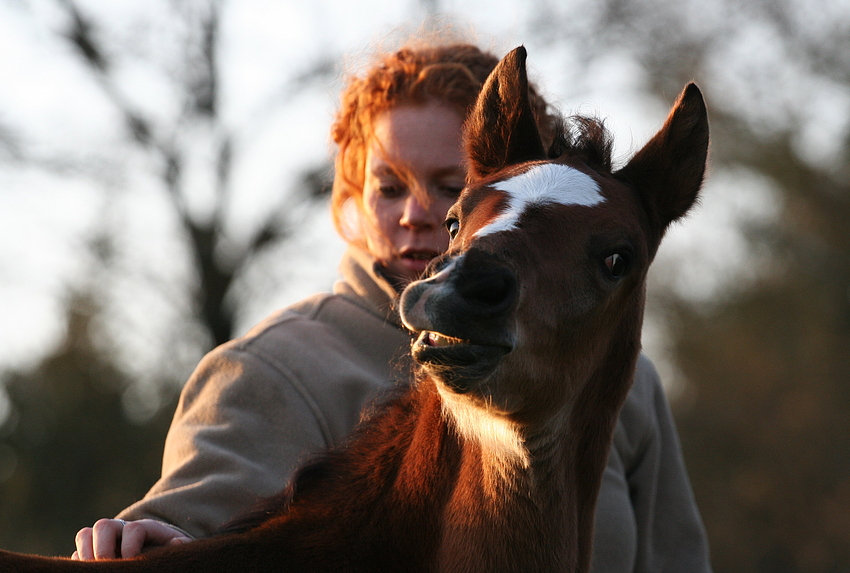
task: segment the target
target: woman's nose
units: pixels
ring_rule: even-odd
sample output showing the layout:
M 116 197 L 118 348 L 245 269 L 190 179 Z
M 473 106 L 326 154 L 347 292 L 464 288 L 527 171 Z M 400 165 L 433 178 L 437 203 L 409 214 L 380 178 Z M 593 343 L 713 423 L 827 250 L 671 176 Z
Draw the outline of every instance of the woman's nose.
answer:
M 409 193 L 405 201 L 404 210 L 400 222 L 402 226 L 410 228 L 431 228 L 440 223 L 430 209 L 422 205 L 420 201 L 413 193 Z

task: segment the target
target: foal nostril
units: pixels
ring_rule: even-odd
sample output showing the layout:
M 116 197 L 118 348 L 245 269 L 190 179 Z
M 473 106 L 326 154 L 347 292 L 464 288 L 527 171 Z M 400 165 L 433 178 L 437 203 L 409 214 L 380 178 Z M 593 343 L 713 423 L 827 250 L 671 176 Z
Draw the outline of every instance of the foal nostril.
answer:
M 458 278 L 457 287 L 458 294 L 465 300 L 480 307 L 485 307 L 490 312 L 503 310 L 513 302 L 517 289 L 517 284 L 515 276 L 509 269 L 501 267 L 470 268 L 466 267 Z

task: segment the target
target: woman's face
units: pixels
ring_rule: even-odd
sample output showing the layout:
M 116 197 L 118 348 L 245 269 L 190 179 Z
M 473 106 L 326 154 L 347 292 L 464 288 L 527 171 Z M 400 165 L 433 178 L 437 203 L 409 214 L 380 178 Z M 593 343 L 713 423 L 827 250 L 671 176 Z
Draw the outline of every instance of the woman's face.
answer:
M 407 105 L 394 108 L 378 116 L 373 125 L 374 138 L 367 150 L 362 204 L 366 247 L 385 266 L 391 277 L 406 283 L 417 278 L 431 259 L 441 254 L 448 246 L 448 235 L 443 226 L 445 215 L 463 187 L 465 179 L 461 149 L 461 131 L 463 119 L 457 111 L 438 102 L 422 105 Z

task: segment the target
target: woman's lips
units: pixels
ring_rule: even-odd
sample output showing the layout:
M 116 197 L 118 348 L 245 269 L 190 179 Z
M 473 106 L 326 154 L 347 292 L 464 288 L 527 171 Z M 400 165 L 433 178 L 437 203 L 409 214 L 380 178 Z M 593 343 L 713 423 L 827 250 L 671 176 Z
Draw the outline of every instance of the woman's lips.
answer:
M 420 273 L 424 271 L 430 261 L 441 254 L 439 252 L 431 250 L 405 249 L 400 254 L 399 259 L 405 267 L 415 272 Z

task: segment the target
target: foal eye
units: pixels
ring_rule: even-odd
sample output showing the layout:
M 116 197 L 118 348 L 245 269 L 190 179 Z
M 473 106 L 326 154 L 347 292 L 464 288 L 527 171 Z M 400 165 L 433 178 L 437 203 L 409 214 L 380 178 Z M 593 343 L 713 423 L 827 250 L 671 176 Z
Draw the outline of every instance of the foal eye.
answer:
M 458 233 L 460 228 L 459 220 L 451 218 L 453 219 L 447 219 L 445 223 L 445 227 L 449 234 L 451 240 L 453 240 Z
M 629 264 L 628 258 L 624 255 L 619 253 L 615 253 L 605 258 L 605 265 L 611 277 L 615 279 L 621 278 L 627 271 Z

